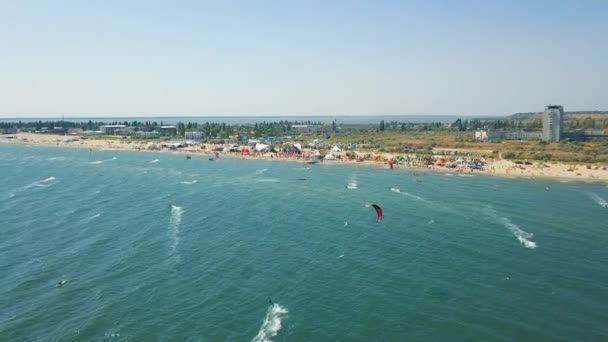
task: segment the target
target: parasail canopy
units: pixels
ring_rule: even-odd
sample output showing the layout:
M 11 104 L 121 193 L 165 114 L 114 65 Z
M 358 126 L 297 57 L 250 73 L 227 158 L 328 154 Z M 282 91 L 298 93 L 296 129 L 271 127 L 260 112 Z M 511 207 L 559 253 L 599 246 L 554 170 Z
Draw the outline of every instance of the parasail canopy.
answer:
M 371 203 L 366 203 L 365 207 L 372 207 L 375 209 L 377 216 L 377 220 L 378 222 L 382 220 L 383 216 L 383 212 L 381 207 L 375 204 Z

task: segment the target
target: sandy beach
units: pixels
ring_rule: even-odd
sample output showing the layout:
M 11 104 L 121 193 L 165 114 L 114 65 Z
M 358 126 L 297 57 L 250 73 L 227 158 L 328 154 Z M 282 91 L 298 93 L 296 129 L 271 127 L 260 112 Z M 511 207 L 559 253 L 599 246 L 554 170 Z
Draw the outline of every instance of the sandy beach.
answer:
M 592 164 L 569 164 L 558 162 L 543 162 L 533 161 L 529 163 L 517 163 L 513 160 L 499 159 L 486 159 L 486 164 L 483 170 L 470 170 L 466 168 L 456 169 L 432 165 L 428 166 L 397 163 L 394 168 L 411 168 L 454 173 L 481 174 L 521 178 L 550 178 L 568 180 L 591 181 L 608 181 L 608 165 Z M 154 141 L 114 138 L 95 138 L 83 139 L 75 137 L 46 134 L 20 133 L 10 136 L 0 136 L 0 143 L 18 143 L 77 148 L 129 150 L 155 152 L 164 151 L 175 153 L 211 155 L 214 148 L 222 147 L 225 145 L 203 144 L 197 144 L 173 150 L 161 149 L 160 142 Z M 372 155 L 376 158 L 359 162 L 346 158 L 346 152 L 331 152 L 338 158 L 334 160 L 322 160 L 326 164 L 345 163 L 383 167 L 389 167 L 386 161 L 397 157 L 397 155 L 386 153 L 377 153 L 366 151 L 349 151 L 355 153 Z M 254 154 L 246 156 L 234 152 L 232 153 L 222 153 L 223 156 L 251 159 L 288 160 L 303 161 L 303 159 L 287 156 L 277 153 Z M 163 142 L 168 144 L 172 142 Z

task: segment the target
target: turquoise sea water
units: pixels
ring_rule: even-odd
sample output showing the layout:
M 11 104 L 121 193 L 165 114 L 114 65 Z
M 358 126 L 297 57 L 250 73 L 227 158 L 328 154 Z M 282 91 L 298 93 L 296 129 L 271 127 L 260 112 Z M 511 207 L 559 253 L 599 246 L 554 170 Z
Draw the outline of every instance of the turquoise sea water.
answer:
M 464 177 L 417 171 L 348 165 L 314 165 L 308 169 L 299 163 L 225 158 L 211 163 L 206 156 L 193 156 L 190 161 L 180 154 L 107 151 L 0 144 L 0 341 L 366 341 L 461 340 L 596 341 L 608 339 L 608 209 L 601 206 L 608 197 L 607 185 L 543 180 L 523 180 L 482 176 Z M 367 202 L 375 202 L 384 208 L 384 220 L 378 223 Z M 63 288 L 54 287 L 61 280 L 67 280 Z

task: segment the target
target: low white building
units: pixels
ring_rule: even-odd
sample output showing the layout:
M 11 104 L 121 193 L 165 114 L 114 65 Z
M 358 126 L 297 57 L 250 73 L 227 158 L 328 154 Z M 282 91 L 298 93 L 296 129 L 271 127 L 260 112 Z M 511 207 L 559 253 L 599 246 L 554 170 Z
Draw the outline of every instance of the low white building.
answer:
M 488 137 L 488 132 L 485 130 L 477 130 L 475 133 L 475 138 L 476 140 L 480 140 L 482 141 L 487 139 Z

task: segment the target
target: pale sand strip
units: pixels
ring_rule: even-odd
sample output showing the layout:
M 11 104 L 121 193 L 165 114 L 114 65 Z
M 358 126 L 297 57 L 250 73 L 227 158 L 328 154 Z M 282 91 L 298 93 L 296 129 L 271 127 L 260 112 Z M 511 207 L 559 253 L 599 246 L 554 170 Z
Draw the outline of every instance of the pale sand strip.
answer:
M 588 164 L 569 164 L 557 162 L 533 162 L 533 165 L 518 165 L 508 160 L 501 159 L 497 160 L 487 160 L 485 170 L 471 172 L 474 174 L 478 173 L 498 176 L 532 178 L 551 178 L 569 180 L 596 181 L 608 181 L 608 165 Z M 68 142 L 64 141 L 71 137 L 46 134 L 17 133 L 12 140 L 0 135 L 0 142 L 27 143 L 54 146 L 96 149 L 110 149 L 148 151 L 158 152 L 159 142 L 154 140 L 152 146 L 148 140 L 102 138 L 82 139 L 76 141 Z M 393 158 L 398 155 L 387 153 L 355 152 L 361 154 L 370 154 L 374 156 L 380 156 L 381 161 L 367 160 L 363 162 L 358 162 L 351 160 L 346 160 L 345 152 L 332 153 L 343 158 L 340 160 L 325 160 L 326 164 L 344 163 L 389 167 L 383 160 Z M 170 151 L 176 153 L 211 155 L 211 150 L 222 145 L 205 144 L 186 147 Z M 242 156 L 238 153 L 222 155 L 247 159 L 290 160 L 302 160 L 269 153 L 262 155 Z M 441 167 L 420 167 L 401 165 L 395 165 L 396 168 L 403 168 L 430 169 L 438 171 L 454 173 L 469 173 L 469 170 L 458 170 Z

